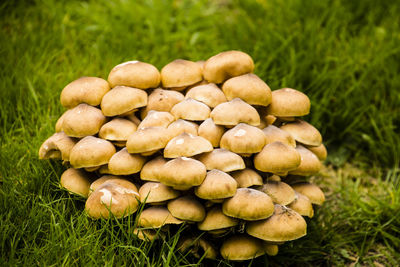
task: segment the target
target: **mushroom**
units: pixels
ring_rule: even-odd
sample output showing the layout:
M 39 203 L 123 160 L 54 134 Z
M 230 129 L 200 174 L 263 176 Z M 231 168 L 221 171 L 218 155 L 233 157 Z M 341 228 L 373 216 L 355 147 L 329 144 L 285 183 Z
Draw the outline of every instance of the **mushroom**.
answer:
M 269 144 L 276 141 L 279 141 L 295 148 L 296 146 L 296 142 L 291 134 L 273 125 L 269 125 L 262 130 L 264 132 L 266 139 L 266 144 Z
M 131 121 L 126 119 L 120 118 L 115 118 L 103 125 L 100 129 L 99 133 L 99 137 L 106 140 L 113 141 L 115 145 L 119 146 L 120 145 L 125 146 L 127 140 L 130 135 L 137 130 L 137 125 Z
M 323 192 L 317 185 L 307 182 L 300 182 L 298 183 L 292 184 L 291 187 L 297 192 L 308 197 L 312 204 L 321 205 L 322 205 L 325 200 L 325 197 Z
M 202 79 L 202 69 L 199 65 L 194 62 L 186 60 L 181 59 L 177 59 L 164 66 L 161 71 L 161 81 L 164 88 L 169 88 L 174 89 L 180 91 L 191 85 L 201 81 Z
M 315 127 L 308 123 L 302 120 L 296 120 L 295 122 L 291 122 L 284 125 L 279 128 L 285 131 L 292 135 L 295 140 L 303 144 L 310 146 L 320 146 L 322 143 L 322 137 L 320 133 Z
M 236 219 L 231 217 L 226 216 L 222 211 L 220 206 L 219 205 L 210 209 L 207 213 L 205 219 L 197 224 L 199 230 L 211 232 L 212 233 L 221 232 L 221 230 L 226 231 L 235 226 L 240 222 Z
M 284 117 L 303 116 L 309 114 L 310 108 L 310 101 L 308 97 L 303 93 L 297 90 L 289 88 L 284 88 L 272 91 L 272 100 L 271 104 L 267 108 L 267 113 L 279 117 Z
M 306 146 L 306 148 L 316 155 L 320 161 L 322 161 L 326 160 L 327 156 L 327 150 L 323 143 L 319 146 L 313 147 L 315 146 Z
M 110 159 L 108 163 L 108 168 L 110 172 L 110 174 L 119 175 L 128 175 L 140 172 L 143 166 L 146 161 L 146 158 L 140 155 L 136 154 L 132 154 L 128 153 L 127 149 L 125 148 L 124 148 L 114 154 Z
M 177 191 L 161 183 L 157 182 L 147 182 L 142 185 L 140 189 L 139 188 L 140 201 L 149 204 L 157 204 L 162 203 L 168 200 L 177 198 L 180 194 L 179 191 Z
M 126 146 L 129 153 L 143 153 L 150 154 L 159 150 L 165 147 L 171 138 L 169 132 L 166 128 L 162 127 L 149 127 L 142 129 L 140 129 L 130 135 L 127 141 Z
M 260 123 L 260 117 L 256 109 L 239 98 L 236 98 L 230 101 L 222 103 L 215 107 L 210 114 L 210 116 L 213 120 L 215 124 L 219 125 L 234 126 L 242 122 L 254 126 L 258 126 Z
M 146 241 L 152 241 L 157 239 L 161 236 L 163 239 L 165 235 L 160 231 L 158 231 L 151 229 L 136 228 L 133 230 L 133 234 L 138 238 L 141 240 Z
M 141 129 L 149 127 L 162 127 L 167 128 L 169 124 L 176 120 L 175 119 L 173 115 L 168 112 L 162 111 L 156 111 L 152 110 L 147 113 L 147 115 L 138 126 L 138 129 Z
M 210 108 L 205 104 L 191 98 L 188 98 L 178 103 L 172 107 L 171 112 L 175 117 L 177 119 L 183 119 L 191 121 L 202 121 L 208 118 L 209 118 L 210 112 Z
M 248 155 L 254 153 L 260 152 L 263 148 L 265 144 L 265 136 L 262 130 L 261 130 L 256 127 L 243 123 L 239 123 L 238 125 L 224 133 L 220 141 L 220 147 L 242 155 Z
M 72 111 L 70 110 L 66 110 L 59 118 L 56 123 L 55 128 L 55 132 L 57 133 L 62 131 L 62 127 L 63 121 L 68 112 Z
M 200 136 L 194 136 L 185 132 L 171 139 L 166 146 L 164 150 L 164 157 L 168 158 L 185 157 L 190 157 L 205 152 L 209 152 L 213 150 L 212 144 L 206 139 Z
M 196 157 L 206 166 L 207 170 L 217 169 L 225 172 L 229 172 L 242 169 L 246 167 L 244 162 L 242 158 L 238 155 L 230 151 L 225 149 L 217 148 L 210 152 L 204 153 Z
M 273 243 L 267 242 L 264 241 L 263 243 L 264 251 L 265 251 L 267 255 L 272 256 L 276 256 L 278 253 L 278 245 Z
M 216 169 L 207 172 L 206 178 L 204 180 L 201 185 L 195 188 L 194 192 L 197 197 L 204 199 L 222 199 L 234 196 L 236 192 L 237 187 L 237 183 L 234 178 L 233 178 L 228 174 Z
M 165 90 L 160 88 L 156 88 L 148 97 L 148 102 L 146 107 L 142 109 L 141 114 L 142 119 L 146 117 L 148 112 L 151 110 L 162 111 L 170 112 L 173 106 L 178 103 L 184 100 L 184 96 L 182 93 L 175 91 L 169 90 Z
M 299 144 L 296 148 L 296 149 L 299 153 L 301 157 L 301 162 L 299 166 L 294 170 L 290 171 L 289 174 L 298 175 L 304 176 L 313 175 L 319 172 L 322 166 L 321 162 L 320 161 L 316 155 L 306 148 L 300 145 Z
M 184 222 L 172 216 L 171 214 L 166 207 L 160 206 L 150 206 L 152 207 L 145 208 L 140 214 L 138 220 L 138 226 L 142 227 L 151 228 L 159 228 L 167 224 L 180 224 Z
M 144 164 L 140 173 L 140 179 L 146 181 L 158 181 L 158 178 L 161 173 L 161 169 L 163 165 L 167 162 L 162 156 L 158 156 Z
M 205 104 L 211 108 L 213 108 L 222 103 L 227 102 L 227 100 L 224 94 L 219 88 L 219 87 L 212 83 L 208 83 L 208 84 L 201 85 L 194 87 L 187 91 L 185 98 L 191 98 L 195 100 L 199 101 Z
M 256 188 L 256 189 L 261 191 L 265 193 L 271 197 L 274 203 L 283 205 L 287 205 L 293 202 L 295 198 L 295 193 L 293 189 L 287 184 L 283 182 L 279 181 L 268 180 L 265 184 L 261 186 Z
M 204 256 L 204 258 L 211 259 L 216 259 L 218 253 L 215 249 L 212 245 L 210 245 L 212 244 L 202 237 L 197 238 L 184 236 L 185 237 L 181 237 L 179 241 L 177 246 L 179 251 L 185 252 L 189 251 L 190 253 L 191 254 L 197 258 L 200 258 Z M 201 249 L 203 253 L 199 252 L 199 249 Z
M 225 240 L 224 240 L 222 245 L 220 249 L 221 254 L 224 259 L 236 261 L 240 261 L 252 259 L 265 254 L 265 247 L 262 240 L 249 236 L 245 234 L 235 235 L 231 236 Z
M 261 176 L 256 172 L 250 168 L 246 168 L 246 169 L 235 171 L 231 174 L 232 176 L 236 181 L 238 185 L 238 188 L 245 188 L 257 185 L 263 185 L 263 180 Z
M 39 159 L 61 159 L 64 161 L 69 161 L 70 155 L 71 150 L 77 142 L 75 139 L 68 136 L 63 132 L 57 132 L 47 139 L 41 146 L 39 150 Z
M 169 201 L 167 207 L 170 212 L 174 217 L 184 221 L 195 222 L 200 222 L 204 220 L 206 214 L 205 209 L 202 204 L 193 197 L 189 195 L 183 196 Z
M 220 143 L 220 140 L 225 131 L 224 127 L 220 125 L 216 125 L 211 118 L 208 118 L 201 123 L 198 129 L 198 135 L 203 137 L 209 141 L 210 141 L 214 148 L 215 147 L 219 147 Z
M 89 175 L 82 170 L 72 169 L 74 168 L 68 168 L 61 176 L 60 183 L 62 187 L 72 194 L 76 194 L 85 197 L 83 198 L 87 198 L 89 194 L 90 184 L 91 179 Z
M 295 192 L 295 198 L 293 202 L 288 205 L 288 207 L 297 212 L 301 215 L 303 216 L 307 216 L 310 218 L 312 218 L 314 214 L 312 204 L 308 197 L 304 195 L 297 192 Z
M 126 115 L 134 111 L 139 108 L 147 105 L 147 93 L 143 90 L 131 87 L 123 86 L 117 86 L 104 95 L 101 104 L 101 110 L 105 116 L 109 116 Z
M 104 183 L 112 179 L 124 179 L 120 176 L 112 175 L 104 175 L 94 181 L 90 184 L 89 193 L 89 194 L 94 191 L 100 186 Z M 116 182 L 115 180 L 114 182 Z
M 168 127 L 171 137 L 175 137 L 185 132 L 192 135 L 197 136 L 198 134 L 198 130 L 199 126 L 195 123 L 181 119 L 178 119 L 170 124 Z

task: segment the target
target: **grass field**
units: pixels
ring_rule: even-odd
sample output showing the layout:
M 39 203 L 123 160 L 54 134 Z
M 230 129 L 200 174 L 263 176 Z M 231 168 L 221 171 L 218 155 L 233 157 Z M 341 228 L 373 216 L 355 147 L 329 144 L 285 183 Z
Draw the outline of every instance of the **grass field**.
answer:
M 82 213 L 84 202 L 60 189 L 57 181 L 64 168 L 57 162 L 39 161 L 37 155 L 40 144 L 53 133 L 55 122 L 62 112 L 58 97 L 65 84 L 81 76 L 97 76 L 106 78 L 111 68 L 120 62 L 135 59 L 151 63 L 160 68 L 173 59 L 182 58 L 193 60 L 205 59 L 221 51 L 235 49 L 250 53 L 256 64 L 255 72 L 273 89 L 288 87 L 299 89 L 308 94 L 312 102 L 311 114 L 306 118 L 321 131 L 330 154 L 326 169 L 315 179 L 327 193 L 327 202 L 316 211 L 316 217 L 310 221 L 306 237 L 281 247 L 278 256 L 258 258 L 248 264 L 281 265 L 371 265 L 400 266 L 400 25 L 400 6 L 396 1 L 384 0 L 345 1 L 289 0 L 150 1 L 67 1 L 44 0 L 40 1 L 11 1 L 0 4 L 0 258 L 0 265 L 42 265 L 65 266 L 100 265 L 115 266 L 131 264 L 137 266 L 197 265 L 199 260 L 175 252 L 177 236 L 171 237 L 168 242 L 141 243 L 129 234 L 135 219 L 92 221 Z M 202 260 L 203 265 L 233 266 L 230 262 L 209 262 Z

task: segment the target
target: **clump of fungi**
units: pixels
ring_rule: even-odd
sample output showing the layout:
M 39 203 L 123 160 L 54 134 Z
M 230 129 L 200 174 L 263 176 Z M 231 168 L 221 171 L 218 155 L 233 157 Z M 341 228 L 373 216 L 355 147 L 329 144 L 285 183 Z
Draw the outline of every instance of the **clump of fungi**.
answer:
M 306 236 L 306 222 L 303 216 L 313 218 L 313 205 L 321 205 L 324 201 L 324 194 L 318 186 L 307 181 L 307 177 L 318 173 L 327 155 L 319 130 L 300 118 L 310 113 L 310 100 L 305 94 L 295 89 L 285 88 L 272 91 L 266 83 L 253 73 L 255 64 L 250 56 L 240 51 L 226 51 L 202 61 L 175 60 L 163 67 L 160 73 L 152 64 L 136 61 L 129 61 L 113 67 L 107 80 L 95 77 L 82 77 L 68 84 L 61 92 L 61 104 L 67 109 L 56 123 L 56 132 L 43 143 L 39 151 L 39 159 L 61 159 L 68 168 L 61 176 L 60 185 L 69 192 L 86 198 L 85 212 L 94 219 L 131 216 L 137 211 L 140 204 L 145 205 L 137 221 L 137 227 L 132 234 L 143 240 L 163 238 L 170 225 L 186 223 L 187 227 L 178 244 L 179 250 L 192 252 L 196 256 L 214 259 L 221 255 L 224 259 L 242 261 L 266 254 L 276 255 L 280 244 Z

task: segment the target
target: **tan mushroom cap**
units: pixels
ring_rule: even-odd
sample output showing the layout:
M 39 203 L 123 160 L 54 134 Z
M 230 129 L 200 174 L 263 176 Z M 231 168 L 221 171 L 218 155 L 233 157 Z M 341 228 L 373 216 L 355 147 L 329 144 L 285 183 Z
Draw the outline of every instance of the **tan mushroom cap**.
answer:
M 173 106 L 171 110 L 171 112 L 175 117 L 177 119 L 183 119 L 191 121 L 202 121 L 208 118 L 209 118 L 211 109 L 205 104 L 191 98 L 187 98 Z
M 142 109 L 141 114 L 142 119 L 145 117 L 150 110 L 163 111 L 170 112 L 173 106 L 178 103 L 184 100 L 184 95 L 181 93 L 176 91 L 170 90 L 165 90 L 160 88 L 156 88 L 148 97 L 148 102 L 146 107 Z
M 99 136 L 100 138 L 109 140 L 114 141 L 126 141 L 131 134 L 137 130 L 137 125 L 131 121 L 126 119 L 120 118 L 115 118 L 110 121 L 104 124 L 101 128 L 99 132 Z
M 268 106 L 267 110 L 268 114 L 270 114 L 279 117 L 284 117 L 303 116 L 309 114 L 310 110 L 310 101 L 308 97 L 303 93 L 297 90 L 289 88 L 284 88 L 272 91 L 272 103 Z
M 134 125 L 139 125 L 141 121 L 135 114 L 136 113 L 130 113 L 132 114 L 128 114 L 124 116 L 121 116 L 121 117 L 126 119 L 134 123 L 136 124 Z
M 197 186 L 201 184 L 204 180 L 206 176 L 206 168 L 204 164 L 197 160 L 189 158 L 183 157 L 179 157 L 169 161 L 163 165 L 160 171 L 159 177 L 159 181 L 166 185 L 174 187 L 176 189 L 187 189 L 193 186 Z
M 264 244 L 262 240 L 249 236 L 245 234 L 241 234 L 239 235 L 234 235 L 223 241 L 223 243 L 220 249 L 220 253 L 224 259 L 235 261 L 240 261 L 252 259 L 265 254 Z
M 248 154 L 256 153 L 261 151 L 265 145 L 265 136 L 262 130 L 261 130 L 256 127 L 244 123 L 240 123 L 233 128 L 225 132 L 220 141 L 220 147 L 231 151 L 239 154 L 243 153 Z
M 79 141 L 71 150 L 70 155 L 70 161 L 71 165 L 75 168 L 84 168 L 100 166 L 108 163 L 111 157 L 115 154 L 116 150 L 114 146 L 108 141 L 98 138 L 91 136 L 87 136 Z
M 133 230 L 133 234 L 139 238 L 140 240 L 147 241 L 152 241 L 160 238 L 160 236 L 163 237 L 165 237 L 164 236 L 163 232 L 154 230 L 152 229 L 146 229 L 136 228 Z
M 71 193 L 79 195 L 84 197 L 87 198 L 89 194 L 90 185 L 91 180 L 90 176 L 86 173 L 84 171 L 71 168 L 68 168 L 61 176 L 60 183 L 62 187 Z
M 296 183 L 290 186 L 295 190 L 295 191 L 299 193 L 308 197 L 312 204 L 321 205 L 322 205 L 325 200 L 325 197 L 323 191 L 316 185 L 311 183 L 305 182 L 299 182 L 301 183 Z
M 185 132 L 192 135 L 197 136 L 198 134 L 198 130 L 199 126 L 195 123 L 181 119 L 178 119 L 170 124 L 168 127 L 171 137 L 175 137 Z
M 185 157 L 189 157 L 206 152 L 212 151 L 213 147 L 211 143 L 206 139 L 200 136 L 195 136 L 185 132 L 171 139 L 166 146 L 164 150 L 164 157 L 167 158 Z
M 181 220 L 185 221 L 196 222 L 200 222 L 204 220 L 206 213 L 204 206 L 197 200 L 192 196 L 188 195 L 184 196 L 169 201 L 167 207 L 171 214 L 175 217 Z
M 134 110 L 147 105 L 147 93 L 143 90 L 131 87 L 123 86 L 117 86 L 104 95 L 101 104 L 101 110 L 105 116 L 113 116 L 122 115 L 130 112 Z
M 322 161 L 326 160 L 327 156 L 327 150 L 323 143 L 320 144 L 322 145 L 314 147 L 312 146 L 306 146 L 306 148 L 316 155 L 320 161 Z
M 202 69 L 199 65 L 194 62 L 186 60 L 180 59 L 176 59 L 163 67 L 161 71 L 161 80 L 163 87 L 167 88 L 178 87 L 185 87 L 199 82 L 203 79 L 202 74 Z
M 276 141 L 279 141 L 290 146 L 295 147 L 296 147 L 296 142 L 292 136 L 291 135 L 291 134 L 273 125 L 269 125 L 262 130 L 264 132 L 266 139 L 266 144 L 269 144 Z
M 204 77 L 207 81 L 219 84 L 232 77 L 239 76 L 244 74 L 253 72 L 254 68 L 254 63 L 251 57 L 247 54 L 243 52 L 233 50 L 229 51 L 222 52 L 208 59 L 204 65 L 203 73 Z
M 196 86 L 187 91 L 185 98 L 191 98 L 201 102 L 207 105 L 212 108 L 216 107 L 218 104 L 222 103 L 227 102 L 227 100 L 224 94 L 219 88 L 219 87 L 212 83 L 208 83 L 208 84 Z
M 238 188 L 245 188 L 257 185 L 263 185 L 263 180 L 261 176 L 256 172 L 250 168 L 246 168 L 246 169 L 235 171 L 231 174 L 238 184 Z
M 183 236 L 179 241 L 177 246 L 178 250 L 183 251 L 181 252 L 186 252 L 189 250 L 190 254 L 191 254 L 197 258 L 200 258 L 204 256 L 204 258 L 209 259 L 216 259 L 218 254 L 217 250 L 212 246 L 212 244 L 202 237 L 198 238 L 190 237 Z M 201 249 L 203 253 L 199 252 L 199 249 Z
M 100 109 L 91 106 L 86 104 L 80 104 L 69 111 L 63 116 L 62 125 L 62 129 L 68 136 L 81 138 L 87 136 L 94 135 L 98 133 L 102 125 L 106 122 L 106 118 Z
M 162 202 L 168 200 L 177 198 L 180 194 L 179 191 L 177 191 L 161 183 L 157 182 L 146 182 L 141 186 L 139 190 L 140 200 L 141 202 L 152 203 Z
M 242 157 L 228 150 L 224 149 L 217 148 L 210 152 L 204 153 L 196 157 L 206 166 L 207 170 L 217 169 L 225 172 L 229 172 L 242 169 L 246 167 Z
M 60 132 L 62 131 L 62 127 L 63 121 L 67 113 L 68 113 L 72 110 L 66 110 L 58 119 L 55 126 L 55 132 Z
M 132 154 L 128 153 L 127 149 L 125 148 L 124 148 L 114 154 L 110 159 L 108 163 L 108 168 L 111 174 L 116 175 L 128 175 L 140 172 L 143 166 L 146 161 L 146 158 L 140 155 L 136 154 Z
M 90 186 L 89 193 L 94 191 L 100 186 L 104 183 L 112 179 L 123 179 L 122 177 L 114 175 L 104 175 L 102 176 L 91 183 Z M 115 181 L 113 182 L 117 182 L 119 181 Z
M 254 189 L 248 188 L 238 188 L 235 195 L 231 198 L 224 201 L 222 208 L 224 213 L 229 216 L 242 219 L 249 221 L 259 220 L 264 219 L 269 217 L 273 214 L 274 210 L 274 205 L 272 199 L 266 194 L 260 191 Z
M 135 212 L 138 208 L 138 204 L 139 204 L 137 199 L 139 196 L 136 186 L 132 183 L 128 181 L 124 180 L 117 179 L 118 183 L 113 179 L 111 179 L 99 186 L 95 191 L 91 193 L 86 202 L 85 210 L 89 216 L 95 219 L 104 218 L 110 218 L 110 213 L 117 218 L 125 217 Z
M 220 125 L 234 126 L 240 123 L 246 123 L 253 126 L 258 126 L 260 123 L 260 117 L 256 109 L 239 98 L 236 98 L 228 102 L 222 103 L 215 107 L 210 114 L 210 116 L 213 120 L 215 124 Z
M 275 142 L 268 144 L 264 147 L 262 151 L 255 155 L 254 160 L 254 165 L 256 169 L 264 172 L 268 172 L 276 174 L 281 174 L 295 169 L 301 164 L 301 159 L 300 155 L 297 150 L 292 147 L 285 144 L 279 141 L 275 141 Z
M 306 148 L 300 145 L 297 145 L 296 149 L 299 153 L 301 157 L 301 162 L 299 166 L 294 170 L 290 171 L 289 174 L 305 176 L 317 174 L 320 170 L 322 166 L 322 164 L 316 155 Z
M 302 120 L 296 120 L 295 122 L 291 122 L 281 126 L 280 129 L 281 129 L 291 134 L 295 140 L 303 144 L 310 146 L 320 146 L 322 143 L 322 137 L 320 133 L 315 127 L 308 123 Z
M 259 190 L 265 193 L 270 196 L 274 203 L 282 205 L 287 205 L 293 202 L 295 198 L 295 191 L 287 184 L 283 182 L 279 181 L 268 180 L 265 184 L 257 188 Z
M 138 126 L 138 129 L 141 129 L 149 127 L 162 127 L 167 128 L 169 124 L 176 120 L 175 119 L 173 115 L 168 112 L 162 111 L 157 111 L 151 110 Z
M 238 225 L 239 221 L 239 220 L 236 219 L 231 217 L 226 216 L 222 211 L 221 207 L 219 205 L 210 209 L 207 213 L 205 219 L 201 222 L 198 223 L 198 229 L 204 231 L 210 231 L 228 228 L 231 227 Z
M 265 251 L 267 255 L 272 256 L 276 256 L 278 253 L 279 249 L 277 244 L 266 242 L 264 240 L 264 242 L 263 246 Z
M 246 230 L 248 234 L 257 238 L 262 239 L 267 241 L 280 242 L 288 241 L 297 239 L 306 235 L 307 226 L 305 221 L 302 216 L 293 210 L 280 205 L 276 204 L 274 214 L 270 217 L 264 220 L 249 222 L 247 225 Z
M 168 161 L 161 156 L 159 156 L 144 164 L 140 173 L 140 179 L 146 181 L 159 181 L 158 178 L 161 172 L 161 170 L 162 166 Z
M 184 222 L 172 216 L 171 214 L 166 207 L 160 206 L 152 206 L 143 210 L 140 215 L 138 221 L 138 225 L 142 227 L 151 228 L 159 228 L 167 224 L 180 224 Z
M 308 197 L 304 195 L 297 192 L 295 192 L 295 198 L 293 202 L 288 205 L 288 207 L 297 212 L 301 215 L 303 216 L 307 216 L 310 218 L 312 218 L 314 214 L 312 204 Z
M 60 98 L 61 105 L 69 109 L 74 107 L 81 103 L 85 103 L 92 106 L 99 106 L 103 97 L 110 89 L 108 82 L 103 79 L 96 77 L 82 77 L 66 85 L 61 93 Z
M 165 128 L 161 127 L 147 127 L 149 128 L 140 129 L 135 132 L 129 136 L 126 146 L 129 153 L 142 153 L 151 152 L 160 149 L 164 148 L 166 146 L 170 139 L 169 131 Z
M 204 180 L 201 185 L 195 188 L 195 195 L 200 198 L 205 199 L 221 199 L 231 197 L 235 195 L 237 187 L 237 182 L 233 177 L 226 173 L 216 169 L 207 172 L 206 178 Z
M 214 147 L 219 147 L 220 141 L 221 138 L 225 131 L 224 127 L 220 125 L 216 125 L 211 118 L 208 118 L 201 123 L 198 129 L 198 135 L 203 137 L 209 141 L 213 146 Z
M 39 155 L 39 159 L 61 159 L 64 161 L 69 161 L 70 155 L 71 150 L 78 141 L 68 136 L 63 132 L 58 132 L 49 137 L 41 146 L 38 153 Z
M 120 64 L 114 67 L 109 74 L 108 80 L 112 88 L 119 86 L 126 86 L 138 88 L 140 89 L 155 88 L 160 84 L 160 74 L 157 68 L 150 64 L 142 62 L 136 61 L 129 61 Z
M 255 74 L 249 73 L 229 79 L 223 84 L 222 89 L 228 100 L 231 100 L 235 98 L 240 98 L 249 104 L 253 105 L 268 106 L 271 102 L 272 95 L 271 90 L 268 85 Z

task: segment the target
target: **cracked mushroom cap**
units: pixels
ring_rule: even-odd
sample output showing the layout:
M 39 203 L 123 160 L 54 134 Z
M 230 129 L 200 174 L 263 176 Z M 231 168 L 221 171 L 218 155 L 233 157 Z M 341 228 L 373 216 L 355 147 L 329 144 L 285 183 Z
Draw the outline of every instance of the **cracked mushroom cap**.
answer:
M 304 195 L 297 192 L 295 192 L 295 198 L 293 202 L 288 205 L 288 207 L 297 212 L 301 215 L 303 216 L 307 216 L 310 218 L 312 218 L 314 214 L 312 204 L 308 197 Z
M 61 176 L 60 183 L 63 188 L 70 192 L 70 193 L 79 195 L 84 197 L 87 198 L 89 194 L 90 187 L 91 181 L 91 177 L 87 173 L 82 170 L 72 169 L 74 168 L 68 168 Z
M 99 132 L 99 136 L 100 138 L 112 141 L 117 141 L 119 142 L 126 141 L 131 134 L 137 130 L 137 125 L 131 121 L 126 119 L 120 118 L 115 118 L 110 121 L 104 124 L 101 128 Z
M 325 197 L 323 192 L 317 185 L 307 182 L 299 182 L 301 183 L 296 183 L 292 185 L 291 185 L 294 190 L 299 193 L 308 197 L 312 204 L 321 205 L 322 205 L 325 200 Z
M 197 136 L 198 134 L 198 130 L 199 126 L 195 123 L 181 119 L 178 119 L 170 124 L 168 127 L 168 129 L 170 132 L 171 137 L 175 137 L 185 132 L 192 135 Z
M 293 202 L 295 198 L 295 193 L 293 189 L 287 184 L 283 182 L 279 181 L 268 180 L 265 184 L 257 188 L 257 190 L 259 190 L 265 193 L 270 196 L 274 203 L 282 205 L 287 205 Z
M 170 90 L 165 90 L 160 88 L 156 88 L 148 97 L 148 101 L 147 105 L 143 110 L 142 108 L 141 115 L 142 119 L 146 117 L 148 112 L 151 110 L 162 111 L 170 112 L 173 106 L 178 103 L 184 100 L 184 95 L 181 93 L 176 91 Z
M 172 199 L 176 198 L 180 195 L 179 191 L 177 191 L 161 183 L 157 182 L 146 182 L 141 186 L 139 190 L 140 200 L 142 202 L 146 202 L 147 204 L 152 203 L 158 203 Z
M 141 213 L 138 220 L 138 226 L 142 227 L 151 228 L 159 228 L 167 224 L 180 224 L 184 222 L 172 216 L 171 214 L 166 207 L 160 206 L 150 206 L 152 207 L 145 208 Z
M 90 184 L 89 194 L 94 191 L 100 186 L 104 183 L 112 179 L 123 179 L 122 177 L 114 175 L 104 175 L 94 181 Z M 118 181 L 113 181 L 116 182 Z
M 171 114 L 175 115 L 175 119 L 183 119 L 191 121 L 202 121 L 207 119 L 210 115 L 210 108 L 205 104 L 191 98 L 187 98 L 180 102 L 175 105 L 174 106 L 171 110 Z
M 186 60 L 180 59 L 176 59 L 163 67 L 161 71 L 161 80 L 163 87 L 168 88 L 173 88 L 186 87 L 201 81 L 203 79 L 201 66 L 200 66 L 194 62 Z
M 219 205 L 210 209 L 207 213 L 205 219 L 201 222 L 198 223 L 198 229 L 204 231 L 211 231 L 229 228 L 235 226 L 239 224 L 239 220 L 235 219 L 236 218 L 229 217 L 223 213 L 221 208 Z
M 260 191 L 254 189 L 248 188 L 238 188 L 235 195 L 232 198 L 225 200 L 222 206 L 225 215 L 249 221 L 259 220 L 264 219 L 269 217 L 273 214 L 274 210 L 274 205 L 272 199 L 266 194 Z
M 70 152 L 77 142 L 75 139 L 68 136 L 63 132 L 57 132 L 47 139 L 41 146 L 39 150 L 39 159 L 61 159 L 64 161 L 69 161 L 70 156 Z
M 138 126 L 138 129 L 141 129 L 149 127 L 162 127 L 167 128 L 169 124 L 176 120 L 175 119 L 173 115 L 168 112 L 162 111 L 156 111 L 152 110 L 147 113 L 147 115 L 141 122 Z
M 205 62 L 203 71 L 203 75 L 206 80 L 213 83 L 219 84 L 230 78 L 253 72 L 254 68 L 254 63 L 251 57 L 247 54 L 243 52 L 239 51 L 232 50 L 223 52 L 222 52 L 210 58 Z
M 140 172 L 143 166 L 146 161 L 146 158 L 140 155 L 136 154 L 132 154 L 128 153 L 127 149 L 125 148 L 124 148 L 114 154 L 110 159 L 108 165 L 108 169 L 110 172 L 110 174 L 117 175 L 128 175 Z
M 300 145 L 297 145 L 296 149 L 299 153 L 301 157 L 301 162 L 299 166 L 294 170 L 290 171 L 289 174 L 297 175 L 306 176 L 317 174 L 320 170 L 322 166 L 321 162 L 316 155 L 306 148 Z
M 162 127 L 147 127 L 149 128 L 139 129 L 135 132 L 129 136 L 126 145 L 129 153 L 148 153 L 156 151 L 165 147 L 171 138 L 169 132 L 166 128 Z
M 161 173 L 161 169 L 164 164 L 168 162 L 167 161 L 163 156 L 159 156 L 145 163 L 140 173 L 140 179 L 146 181 L 153 181 L 157 182 L 158 178 Z
M 93 135 L 97 134 L 102 126 L 106 122 L 106 118 L 100 109 L 91 106 L 86 104 L 80 104 L 64 114 L 62 124 L 62 129 L 68 136 L 81 138 L 82 137 Z
M 209 118 L 203 121 L 198 128 L 198 135 L 203 137 L 209 141 L 213 146 L 214 147 L 219 147 L 220 143 L 220 140 L 222 136 L 225 132 L 225 128 L 224 127 L 220 125 L 216 125 L 211 118 Z
M 200 198 L 205 199 L 222 199 L 234 196 L 236 192 L 237 188 L 237 183 L 233 177 L 226 173 L 216 169 L 207 172 L 206 178 L 204 180 L 201 185 L 195 188 L 195 195 Z
M 157 68 L 150 64 L 144 62 L 136 61 L 129 61 L 120 64 L 114 67 L 109 74 L 108 81 L 112 88 L 119 86 L 126 86 L 133 87 L 141 89 L 156 88 L 160 83 L 160 74 Z
M 109 218 L 111 214 L 117 218 L 125 217 L 135 212 L 138 208 L 138 204 L 139 204 L 137 199 L 139 196 L 136 186 L 132 183 L 126 180 L 116 179 L 111 179 L 99 186 L 95 191 L 91 193 L 86 202 L 85 210 L 89 216 L 95 219 L 104 218 Z
M 71 150 L 70 155 L 70 161 L 71 165 L 75 168 L 87 168 L 99 166 L 103 165 L 108 163 L 110 159 L 116 152 L 115 147 L 108 141 L 98 138 L 91 136 L 87 136 L 79 141 Z
M 185 237 L 181 237 L 178 243 L 177 248 L 184 253 L 188 251 L 194 256 L 197 258 L 201 258 L 204 254 L 204 258 L 209 259 L 214 259 L 218 256 L 218 252 L 217 251 L 212 245 L 212 244 L 202 237 L 198 238 L 183 236 Z M 199 249 L 201 249 L 200 253 Z
M 267 113 L 279 117 L 292 117 L 303 116 L 309 114 L 310 110 L 310 101 L 308 97 L 303 93 L 297 90 L 289 88 L 284 88 L 272 91 L 272 100 L 271 104 L 267 108 Z
M 169 201 L 167 207 L 171 214 L 175 217 L 181 220 L 185 221 L 196 222 L 200 222 L 204 220 L 206 212 L 204 206 L 197 200 L 192 196 L 188 195 L 184 196 Z
M 200 136 L 194 136 L 185 132 L 171 139 L 166 146 L 164 150 L 164 157 L 167 158 L 185 157 L 189 157 L 206 152 L 209 152 L 213 150 L 212 144 L 206 139 Z
M 268 85 L 255 74 L 249 73 L 229 79 L 223 84 L 222 89 L 228 100 L 231 100 L 235 98 L 240 98 L 248 104 L 253 105 L 268 106 L 271 102 L 272 95 L 271 90 Z
M 204 153 L 196 157 L 206 166 L 207 170 L 217 169 L 225 172 L 229 172 L 242 169 L 246 167 L 242 157 L 230 151 L 225 149 L 217 148 L 210 152 Z
M 194 87 L 187 91 L 185 98 L 191 98 L 201 102 L 205 104 L 211 108 L 213 108 L 222 103 L 227 102 L 227 100 L 224 94 L 219 88 L 219 87 L 212 83 L 208 83 L 208 84 L 201 85 Z
M 215 107 L 210 114 L 210 116 L 213 120 L 215 124 L 219 125 L 234 126 L 240 123 L 246 123 L 253 126 L 258 126 L 260 123 L 260 117 L 256 109 L 239 98 L 236 98 L 228 102 L 222 103 Z
M 320 146 L 322 143 L 322 137 L 320 133 L 315 127 L 308 123 L 302 120 L 296 120 L 296 121 L 284 124 L 279 128 L 287 132 L 292 135 L 295 140 L 305 145 L 312 146 Z
M 231 174 L 238 184 L 238 188 L 245 188 L 257 185 L 263 185 L 263 180 L 261 176 L 256 172 L 250 168 L 246 168 L 246 169 L 235 171 Z
M 296 143 L 295 139 L 291 136 L 291 134 L 273 125 L 269 125 L 262 130 L 264 132 L 266 139 L 266 144 L 269 144 L 276 141 L 279 141 L 295 148 L 296 147 Z
M 312 146 L 306 146 L 306 148 L 316 155 L 320 161 L 322 161 L 326 160 L 327 156 L 327 150 L 323 143 L 320 144 L 322 145 L 314 147 Z
M 103 79 L 96 77 L 82 77 L 66 85 L 61 93 L 60 98 L 61 105 L 66 108 L 70 109 L 78 105 L 78 104 L 85 103 L 92 106 L 99 106 L 103 97 L 110 89 L 108 82 Z
M 248 234 L 257 238 L 268 241 L 277 242 L 281 242 L 294 240 L 302 237 L 306 235 L 307 226 L 305 221 L 302 216 L 295 211 L 278 204 L 275 205 L 275 210 L 272 216 L 264 220 L 249 222 L 247 225 L 246 230 Z
M 104 95 L 101 104 L 101 110 L 105 116 L 111 116 L 124 115 L 130 113 L 139 108 L 147 105 L 147 93 L 143 90 L 131 87 L 123 86 L 117 86 Z
M 223 243 L 220 249 L 220 253 L 224 259 L 235 261 L 240 261 L 252 259 L 265 254 L 265 250 L 264 245 L 262 240 L 249 236 L 245 234 L 241 234 L 237 235 L 234 235 L 223 241 Z
M 256 153 L 261 151 L 265 145 L 265 136 L 262 130 L 261 130 L 256 127 L 243 123 L 239 123 L 238 125 L 224 133 L 220 141 L 220 147 L 231 151 L 240 154 L 249 154 Z

